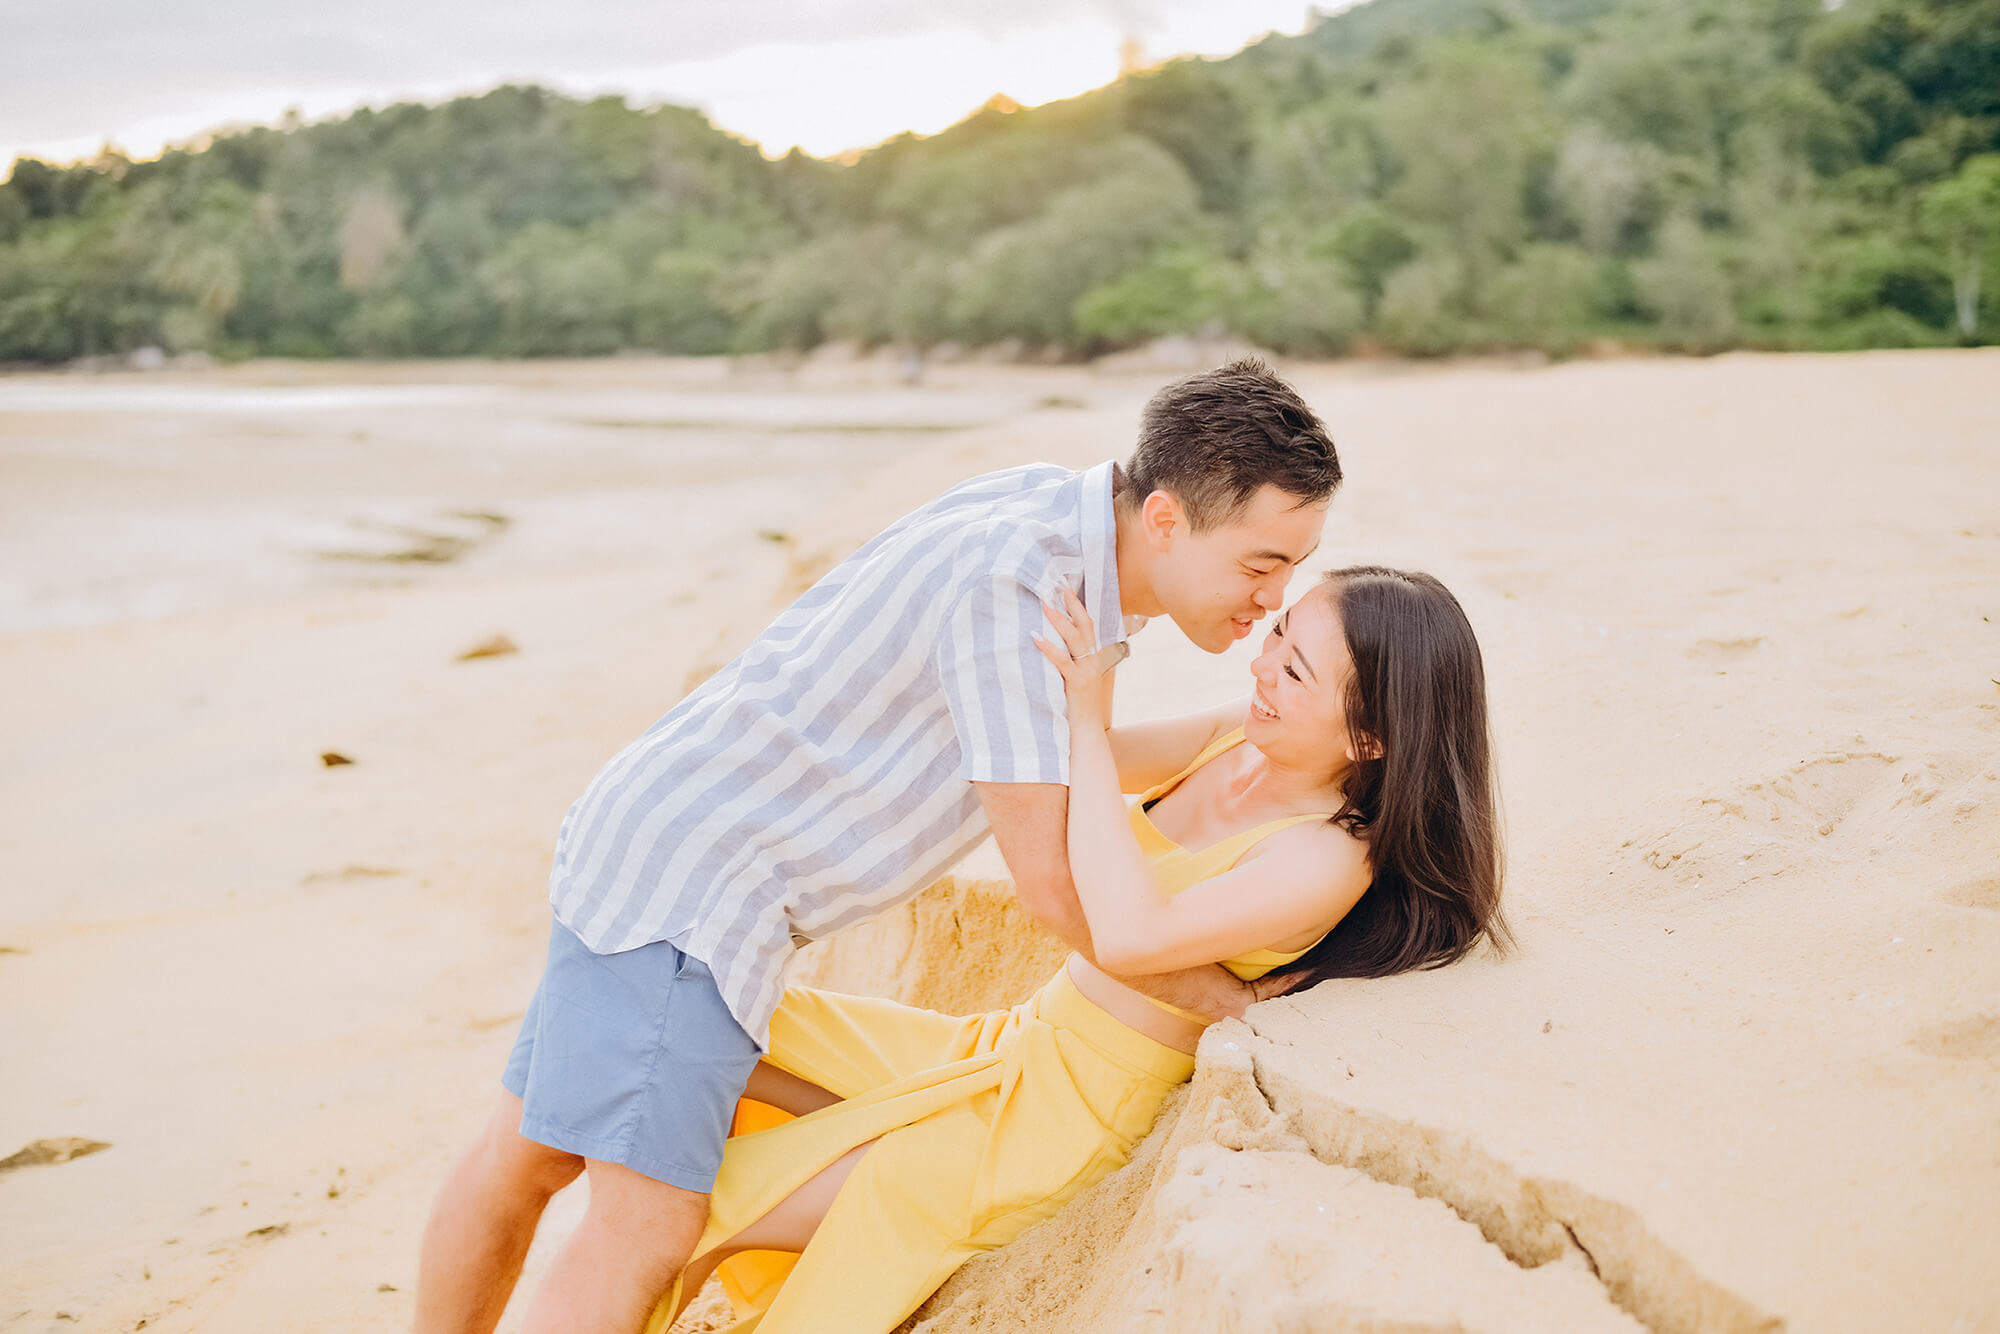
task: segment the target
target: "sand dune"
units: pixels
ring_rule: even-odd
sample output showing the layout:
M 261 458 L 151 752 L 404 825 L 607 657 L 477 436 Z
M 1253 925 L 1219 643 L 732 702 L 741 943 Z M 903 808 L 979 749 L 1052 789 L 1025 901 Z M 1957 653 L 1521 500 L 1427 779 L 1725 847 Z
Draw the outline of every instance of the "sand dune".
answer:
M 2000 463 L 2000 356 L 1976 352 L 1580 364 L 1539 370 L 1297 368 L 1298 380 L 1334 426 L 1350 471 L 1318 564 L 1373 560 L 1429 567 L 1459 591 L 1486 646 L 1510 839 L 1509 892 L 1522 952 L 1386 982 L 1331 984 L 1210 1032 L 1196 1077 L 1135 1161 L 1010 1249 L 971 1264 L 911 1321 L 916 1330 L 2000 1330 Z M 10 720 L 4 847 L 11 870 L 1 944 L 0 1025 L 10 1092 L 0 1103 L 0 1152 L 42 1137 L 93 1136 L 112 1149 L 0 1176 L 7 1329 L 397 1329 L 406 1321 L 416 1236 L 446 1155 L 477 1121 L 538 964 L 547 833 L 592 769 L 836 554 L 956 476 L 1035 457 L 1078 465 L 1123 452 L 1148 382 L 1071 372 L 964 371 L 967 392 L 1011 395 L 1019 410 L 929 438 L 789 521 L 784 543 L 745 541 L 735 575 L 690 586 L 668 563 L 419 582 L 0 639 L 0 687 L 41 707 Z M 1060 952 L 1022 923 L 989 849 L 908 906 L 807 952 L 800 977 L 963 1011 L 1012 1001 L 1048 973 Z M 1166 712 L 1238 693 L 1247 655 L 1208 658 L 1154 626 L 1122 674 L 1122 713 Z M 465 664 L 452 657 L 500 630 L 521 652 Z M 560 1200 L 532 1264 L 576 1217 Z M 314 757 L 338 744 L 360 762 L 328 771 Z

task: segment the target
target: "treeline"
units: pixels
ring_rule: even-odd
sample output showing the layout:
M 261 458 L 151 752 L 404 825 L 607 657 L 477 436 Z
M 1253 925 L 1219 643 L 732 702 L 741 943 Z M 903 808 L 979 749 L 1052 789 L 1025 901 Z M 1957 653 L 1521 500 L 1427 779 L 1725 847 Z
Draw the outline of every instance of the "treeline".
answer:
M 1291 354 L 1373 347 L 1418 355 L 1525 346 L 1563 355 L 1600 340 L 1684 350 L 1914 346 L 1991 341 L 2000 327 L 2000 0 L 1695 0 L 1376 0 L 1220 61 L 1181 60 L 1078 98 L 1029 110 L 996 102 L 939 136 L 897 138 L 844 164 L 793 154 L 774 162 L 691 111 L 511 87 L 438 106 L 398 105 L 319 124 L 250 129 L 138 164 L 113 156 L 67 168 L 21 159 L 0 191 L 0 360 L 56 361 L 147 346 L 241 356 L 589 355 L 636 347 L 688 354 L 804 347 L 835 338 L 869 345 L 1010 344 L 1038 352 L 1085 354 L 1179 332 L 1224 331 Z

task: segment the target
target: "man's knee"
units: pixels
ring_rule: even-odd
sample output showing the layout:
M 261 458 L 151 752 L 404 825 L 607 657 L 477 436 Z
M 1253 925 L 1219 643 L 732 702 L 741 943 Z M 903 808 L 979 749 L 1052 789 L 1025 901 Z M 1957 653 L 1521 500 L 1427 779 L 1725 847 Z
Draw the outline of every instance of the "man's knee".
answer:
M 508 1093 L 489 1122 L 476 1151 L 492 1171 L 514 1189 L 549 1196 L 571 1183 L 585 1170 L 585 1160 L 579 1155 L 539 1143 L 520 1133 L 521 1101 Z
M 663 1183 L 614 1162 L 591 1160 L 589 1166 L 591 1196 L 585 1219 L 598 1229 L 621 1236 L 654 1263 L 670 1263 L 676 1270 L 692 1251 L 708 1218 L 709 1196 Z

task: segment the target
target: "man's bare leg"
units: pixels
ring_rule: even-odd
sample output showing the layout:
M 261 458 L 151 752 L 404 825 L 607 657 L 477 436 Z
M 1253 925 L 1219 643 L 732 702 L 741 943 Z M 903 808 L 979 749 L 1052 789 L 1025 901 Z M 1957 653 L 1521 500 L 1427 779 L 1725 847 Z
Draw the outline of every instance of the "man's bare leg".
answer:
M 479 1138 L 454 1169 L 437 1199 L 421 1248 L 415 1329 L 418 1334 L 491 1334 L 507 1304 L 548 1200 L 585 1170 L 585 1159 L 520 1136 L 521 1099 L 503 1091 L 500 1104 Z M 690 1274 L 690 1297 L 724 1255 L 743 1249 L 802 1249 L 858 1154 L 858 1150 L 826 1170 L 754 1225 L 758 1246 L 735 1245 L 705 1258 L 699 1275 Z M 746 1094 L 798 1115 L 840 1100 L 820 1087 L 760 1061 Z M 706 1222 L 706 1197 L 664 1186 L 610 1164 L 593 1164 L 592 1203 L 584 1224 L 590 1227 L 606 1168 L 614 1168 L 642 1184 L 698 1202 L 699 1211 L 662 1280 L 647 1279 L 646 1313 L 669 1286 Z M 559 1275 L 553 1271 L 537 1293 L 531 1311 L 540 1309 Z M 797 1238 L 794 1246 L 778 1244 L 788 1237 Z M 571 1257 L 567 1246 L 556 1265 Z
M 613 1162 L 587 1159 L 590 1199 L 582 1222 L 563 1247 L 529 1304 L 523 1334 L 634 1334 L 643 1329 L 654 1307 L 680 1274 L 699 1239 L 709 1211 L 707 1195 L 667 1185 Z
M 505 1092 L 479 1139 L 457 1164 L 438 1196 L 422 1241 L 415 1319 L 416 1334 L 490 1334 L 505 1308 L 548 1200 L 583 1171 L 583 1158 L 523 1138 L 519 1132 L 522 1100 Z

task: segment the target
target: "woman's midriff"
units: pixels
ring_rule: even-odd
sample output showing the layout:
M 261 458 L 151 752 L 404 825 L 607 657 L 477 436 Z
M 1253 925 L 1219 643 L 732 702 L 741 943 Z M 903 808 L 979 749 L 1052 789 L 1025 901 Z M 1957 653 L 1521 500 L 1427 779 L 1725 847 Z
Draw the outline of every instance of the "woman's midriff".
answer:
M 1193 1054 L 1206 1024 L 1165 1011 L 1140 993 L 1113 978 L 1077 954 L 1071 954 L 1066 966 L 1079 992 L 1122 1024 L 1155 1041 L 1185 1053 Z

